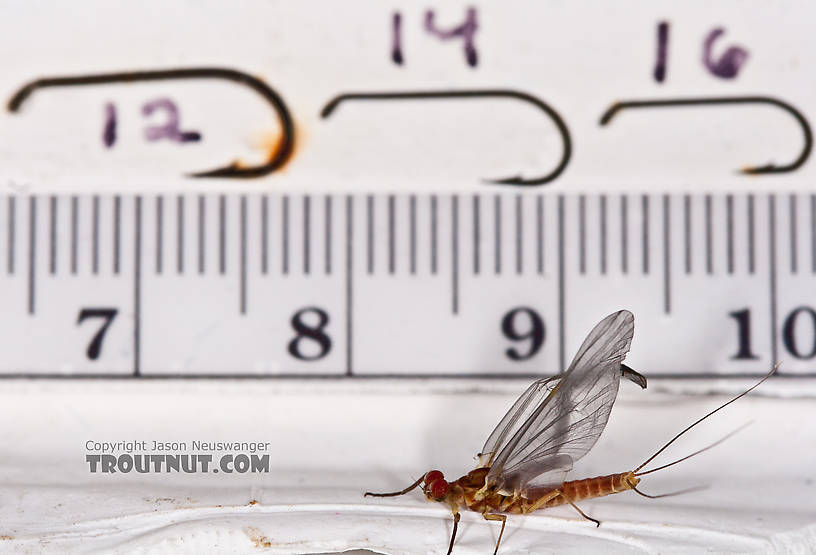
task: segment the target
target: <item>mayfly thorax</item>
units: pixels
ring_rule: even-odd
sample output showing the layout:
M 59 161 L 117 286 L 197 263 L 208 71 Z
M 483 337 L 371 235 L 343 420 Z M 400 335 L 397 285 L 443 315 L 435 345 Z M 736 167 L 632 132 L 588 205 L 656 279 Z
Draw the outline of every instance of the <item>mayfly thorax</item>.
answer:
M 646 378 L 622 363 L 630 347 L 634 330 L 634 318 L 631 312 L 622 310 L 608 316 L 596 325 L 584 341 L 567 370 L 559 376 L 537 380 L 519 397 L 488 438 L 480 454 L 478 467 L 455 481 L 447 481 L 440 470 L 431 470 L 403 490 L 391 493 L 366 493 L 365 496 L 386 497 L 402 495 L 420 486 L 428 500 L 445 503 L 453 512 L 454 522 L 448 552 L 452 552 L 462 507 L 481 513 L 485 519 L 502 522 L 494 553 L 498 552 L 508 514 L 523 514 L 558 505 L 570 505 L 584 518 L 600 525 L 599 521 L 585 514 L 576 504 L 580 501 L 630 490 L 646 497 L 656 498 L 664 495 L 648 495 L 637 489 L 641 476 L 672 466 L 718 444 L 732 434 L 707 447 L 673 462 L 648 470 L 641 470 L 682 435 L 707 418 L 751 391 L 774 373 L 775 368 L 754 386 L 715 409 L 685 428 L 634 470 L 586 479 L 565 481 L 568 472 L 594 445 L 605 427 L 618 392 L 620 378 L 624 377 L 646 389 Z

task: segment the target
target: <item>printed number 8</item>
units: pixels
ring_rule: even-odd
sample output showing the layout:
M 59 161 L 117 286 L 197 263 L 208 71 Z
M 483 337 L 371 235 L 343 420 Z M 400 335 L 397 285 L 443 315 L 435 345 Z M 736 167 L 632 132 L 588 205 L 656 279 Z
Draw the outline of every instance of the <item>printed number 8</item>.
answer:
M 329 317 L 327 313 L 321 309 L 316 307 L 306 307 L 295 313 L 291 320 L 291 324 L 293 328 L 297 333 L 296 337 L 289 342 L 288 347 L 288 352 L 294 357 L 300 360 L 308 361 L 312 361 L 320 359 L 327 355 L 331 348 L 331 339 L 324 331 L 329 321 Z M 318 344 L 318 352 L 315 354 L 305 354 L 301 352 L 301 341 L 307 339 Z M 309 324 L 304 321 L 304 316 L 308 314 L 315 314 L 318 320 L 316 324 Z

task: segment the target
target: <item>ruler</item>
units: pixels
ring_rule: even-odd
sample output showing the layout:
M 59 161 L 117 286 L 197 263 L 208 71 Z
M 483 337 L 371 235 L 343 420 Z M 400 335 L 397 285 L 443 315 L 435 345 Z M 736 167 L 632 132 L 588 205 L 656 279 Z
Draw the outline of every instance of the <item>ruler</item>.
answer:
M 636 330 L 631 365 L 651 376 L 744 376 L 764 373 L 779 360 L 784 374 L 816 376 L 816 194 L 736 193 L 730 194 L 319 194 L 13 195 L 0 198 L 0 327 L 4 339 L 0 373 L 6 377 L 226 378 L 435 376 L 498 377 L 552 374 L 562 370 L 592 325 L 610 312 L 626 307 L 636 315 Z

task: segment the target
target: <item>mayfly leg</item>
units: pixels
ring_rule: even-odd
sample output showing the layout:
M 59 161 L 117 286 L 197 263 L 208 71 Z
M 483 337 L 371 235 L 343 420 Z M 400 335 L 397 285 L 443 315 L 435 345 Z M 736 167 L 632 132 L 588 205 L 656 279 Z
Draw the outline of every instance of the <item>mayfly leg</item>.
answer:
M 497 555 L 499 547 L 505 528 L 507 516 L 503 514 L 483 513 L 483 517 L 487 520 L 497 521 L 501 521 L 501 527 L 499 535 L 496 544 L 493 555 Z
M 456 535 L 460 518 L 460 514 L 457 507 L 452 507 L 453 515 L 454 519 L 452 532 L 448 550 L 446 555 L 451 555 Z
M 601 521 L 593 518 L 584 513 L 573 501 L 568 498 L 562 493 L 561 495 L 580 515 L 584 518 L 596 524 L 596 527 L 600 527 Z
M 406 488 L 402 490 L 397 492 L 381 493 L 365 492 L 364 497 L 387 497 L 403 495 L 411 491 L 417 487 L 421 484 L 425 476 L 423 475 L 412 484 Z

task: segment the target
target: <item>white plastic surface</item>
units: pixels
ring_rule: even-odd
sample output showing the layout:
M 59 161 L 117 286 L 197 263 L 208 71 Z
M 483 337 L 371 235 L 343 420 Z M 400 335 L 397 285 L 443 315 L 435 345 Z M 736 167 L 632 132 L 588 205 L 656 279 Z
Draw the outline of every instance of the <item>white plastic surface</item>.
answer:
M 426 501 L 418 491 L 392 499 L 362 498 L 362 492 L 399 490 L 430 468 L 440 468 L 450 480 L 472 469 L 474 453 L 525 383 L 398 382 L 356 380 L 352 382 L 129 382 L 125 383 L 21 381 L 4 382 L 0 396 L 0 443 L 0 551 L 9 552 L 109 551 L 145 553 L 180 552 L 233 552 L 314 553 L 366 548 L 381 553 L 445 553 L 452 523 L 448 509 Z M 673 447 L 660 461 L 667 462 L 697 449 L 752 419 L 755 423 L 722 445 L 685 463 L 643 478 L 641 490 L 654 494 L 708 484 L 703 491 L 657 500 L 645 499 L 630 492 L 580 503 L 582 510 L 604 522 L 599 529 L 564 507 L 509 518 L 501 552 L 568 553 L 810 552 L 816 548 L 816 512 L 813 499 L 815 428 L 808 424 L 814 413 L 814 400 L 796 396 L 804 391 L 789 380 L 779 380 L 757 391 L 779 397 L 750 396 L 727 408 Z M 624 382 L 608 427 L 598 444 L 569 477 L 578 478 L 631 470 L 679 430 L 727 398 L 723 395 L 690 396 L 660 392 L 678 385 L 654 380 L 646 392 Z M 221 440 L 271 441 L 270 474 L 90 474 L 85 460 L 85 441 L 154 440 L 164 441 Z M 463 515 L 454 554 L 491 552 L 499 527 L 466 510 Z M 740 390 L 748 382 L 724 381 L 705 384 L 722 392 Z M 485 386 L 502 389 L 503 393 L 485 393 Z

